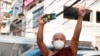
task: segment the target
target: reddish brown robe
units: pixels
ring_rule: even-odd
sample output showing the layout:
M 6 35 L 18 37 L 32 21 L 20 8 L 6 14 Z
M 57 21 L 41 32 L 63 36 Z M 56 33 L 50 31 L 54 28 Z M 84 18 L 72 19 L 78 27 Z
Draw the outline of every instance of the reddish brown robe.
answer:
M 65 47 L 67 48 L 64 48 L 54 55 L 52 56 L 72 56 L 72 51 L 70 47 Z

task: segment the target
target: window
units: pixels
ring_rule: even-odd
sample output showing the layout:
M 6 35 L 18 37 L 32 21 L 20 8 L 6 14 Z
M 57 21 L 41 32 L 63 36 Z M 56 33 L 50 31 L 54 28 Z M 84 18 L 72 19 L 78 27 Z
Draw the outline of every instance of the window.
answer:
M 100 12 L 95 13 L 97 14 L 96 17 L 97 17 L 96 20 L 97 23 L 100 23 Z
M 36 28 L 38 25 L 38 17 L 43 14 L 44 11 L 43 6 L 37 9 L 38 10 L 33 11 L 33 28 Z

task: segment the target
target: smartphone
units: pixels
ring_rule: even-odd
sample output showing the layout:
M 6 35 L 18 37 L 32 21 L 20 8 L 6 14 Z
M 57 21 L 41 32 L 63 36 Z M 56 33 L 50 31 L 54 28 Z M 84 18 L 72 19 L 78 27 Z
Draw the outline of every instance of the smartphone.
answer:
M 56 19 L 56 14 L 54 13 L 50 13 L 52 14 L 47 14 L 44 16 L 43 17 L 44 21 L 48 22 L 49 21 L 55 19 Z

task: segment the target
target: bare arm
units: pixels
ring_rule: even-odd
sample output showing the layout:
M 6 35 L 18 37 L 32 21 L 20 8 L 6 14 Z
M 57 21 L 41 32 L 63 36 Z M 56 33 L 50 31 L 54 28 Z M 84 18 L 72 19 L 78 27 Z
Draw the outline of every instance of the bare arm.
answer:
M 74 34 L 72 38 L 70 46 L 72 50 L 73 56 L 76 56 L 77 55 L 77 51 L 79 42 L 79 38 L 82 27 L 82 21 L 86 11 L 85 10 L 85 4 L 84 6 L 80 4 L 80 6 L 78 12 L 78 19 L 75 29 Z
M 70 46 L 72 50 L 74 56 L 76 55 L 79 42 L 79 38 L 82 26 L 82 17 L 79 17 L 78 20 L 77 24 L 76 25 L 76 26 L 73 37 L 72 38 Z
M 44 22 L 42 17 L 40 17 L 39 20 L 39 27 L 37 35 L 37 43 L 43 55 L 44 56 L 48 56 L 50 50 L 48 49 L 43 41 L 43 35 L 44 23 L 46 22 Z

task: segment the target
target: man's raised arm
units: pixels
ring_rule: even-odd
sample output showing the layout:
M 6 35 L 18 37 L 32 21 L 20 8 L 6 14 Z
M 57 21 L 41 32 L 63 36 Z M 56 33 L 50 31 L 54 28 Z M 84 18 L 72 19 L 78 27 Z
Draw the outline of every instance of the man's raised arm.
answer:
M 76 56 L 77 55 L 77 51 L 79 42 L 79 38 L 82 27 L 82 21 L 86 12 L 85 7 L 85 3 L 84 5 L 80 4 L 79 6 L 78 13 L 78 19 L 75 29 L 74 34 L 72 38 L 70 46 L 72 50 L 73 56 Z
M 37 43 L 41 51 L 43 56 L 48 56 L 49 53 L 49 49 L 48 49 L 43 41 L 43 31 L 45 22 L 44 21 L 42 17 L 39 17 L 38 22 L 39 20 L 39 26 L 37 36 Z

